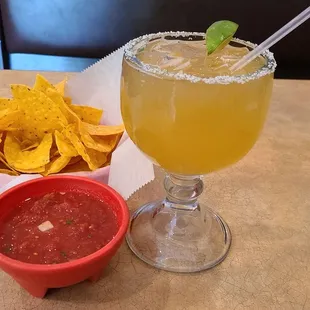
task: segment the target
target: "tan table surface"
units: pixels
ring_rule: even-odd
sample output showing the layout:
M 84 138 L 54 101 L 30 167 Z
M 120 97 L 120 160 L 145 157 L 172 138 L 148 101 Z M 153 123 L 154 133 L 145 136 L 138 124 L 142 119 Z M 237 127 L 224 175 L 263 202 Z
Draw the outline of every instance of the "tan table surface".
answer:
M 86 282 L 67 288 L 51 290 L 43 301 L 31 297 L 4 273 L 0 271 L 0 309 L 42 309 L 46 310 L 79 309 L 120 309 L 131 310 L 183 309 L 310 309 L 310 229 L 310 81 L 276 80 L 273 95 L 271 108 L 265 128 L 256 146 L 242 161 L 232 167 L 205 177 L 206 189 L 202 199 L 221 214 L 229 224 L 233 234 L 233 243 L 229 255 L 222 264 L 211 270 L 194 274 L 177 274 L 160 271 L 148 266 L 136 258 L 124 244 L 105 272 L 100 281 L 94 284 Z M 144 203 L 163 194 L 161 186 L 162 172 L 157 171 L 157 179 L 133 195 L 129 202 L 129 206 L 132 210 Z M 0 96 L 9 95 L 9 83 L 34 83 L 35 72 L 0 71 Z M 63 77 L 63 73 L 46 73 L 46 77 L 55 82 Z

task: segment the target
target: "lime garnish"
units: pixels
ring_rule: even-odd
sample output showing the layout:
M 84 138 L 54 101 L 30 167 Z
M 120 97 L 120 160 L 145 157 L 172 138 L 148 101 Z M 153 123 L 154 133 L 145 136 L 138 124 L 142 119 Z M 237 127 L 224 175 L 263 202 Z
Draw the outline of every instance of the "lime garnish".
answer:
M 231 21 L 225 20 L 221 21 L 218 21 L 214 23 L 207 29 L 206 34 L 206 40 L 207 54 L 209 55 L 215 51 L 216 50 L 224 48 L 230 41 L 237 30 L 239 26 L 239 25 Z

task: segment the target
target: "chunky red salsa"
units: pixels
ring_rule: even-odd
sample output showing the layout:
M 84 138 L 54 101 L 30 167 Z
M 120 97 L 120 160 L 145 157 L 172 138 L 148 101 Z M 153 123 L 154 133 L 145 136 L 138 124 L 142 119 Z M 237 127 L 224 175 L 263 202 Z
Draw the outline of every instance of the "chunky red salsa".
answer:
M 38 264 L 53 264 L 62 263 L 77 259 L 88 255 L 98 250 L 106 245 L 116 234 L 118 230 L 118 225 L 116 220 L 116 216 L 111 208 L 102 201 L 84 193 L 76 192 L 53 192 L 42 196 L 25 200 L 11 213 L 6 218 L 0 226 L 0 252 L 9 257 L 24 262 Z

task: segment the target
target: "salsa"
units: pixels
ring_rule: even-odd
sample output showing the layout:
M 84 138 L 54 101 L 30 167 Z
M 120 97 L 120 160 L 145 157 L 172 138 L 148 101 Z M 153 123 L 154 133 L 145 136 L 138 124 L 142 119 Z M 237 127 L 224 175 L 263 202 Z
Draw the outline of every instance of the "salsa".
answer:
M 118 230 L 118 226 L 116 216 L 111 208 L 107 204 L 100 200 L 85 193 L 77 192 L 52 192 L 45 195 L 27 199 L 19 204 L 4 220 L 0 226 L 0 252 L 11 258 L 24 262 L 36 264 L 56 264 L 71 261 L 88 255 L 102 248 L 113 239 Z

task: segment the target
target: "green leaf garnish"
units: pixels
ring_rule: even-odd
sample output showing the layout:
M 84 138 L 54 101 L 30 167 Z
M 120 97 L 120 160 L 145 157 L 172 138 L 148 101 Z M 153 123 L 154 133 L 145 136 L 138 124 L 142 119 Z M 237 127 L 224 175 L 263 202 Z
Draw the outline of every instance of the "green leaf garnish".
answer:
M 239 25 L 231 21 L 225 20 L 221 21 L 218 21 L 214 23 L 207 29 L 206 34 L 206 41 L 207 53 L 208 55 L 212 54 L 215 50 L 219 50 L 225 47 L 230 41 L 237 30 L 239 26 Z

